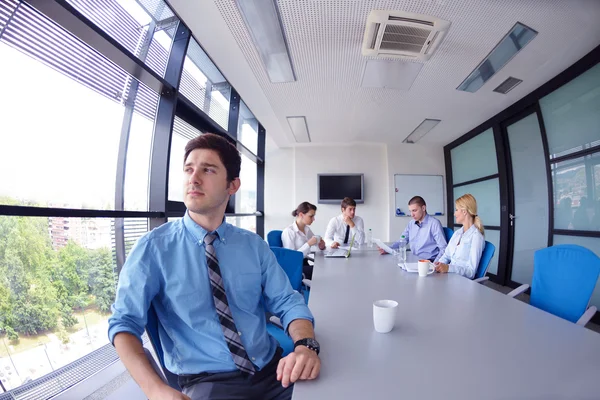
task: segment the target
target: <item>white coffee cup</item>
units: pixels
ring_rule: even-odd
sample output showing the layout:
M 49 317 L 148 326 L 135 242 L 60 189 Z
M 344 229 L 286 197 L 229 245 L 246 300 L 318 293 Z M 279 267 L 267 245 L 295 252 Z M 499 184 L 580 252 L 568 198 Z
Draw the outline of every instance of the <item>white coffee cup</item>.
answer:
M 395 321 L 396 311 L 397 313 L 398 302 L 391 300 L 378 300 L 373 303 L 373 318 L 375 330 L 380 333 L 386 333 L 390 332 L 393 328 Z
M 314 235 L 313 237 L 316 238 L 316 242 L 317 240 L 316 245 L 318 245 L 320 243 L 321 239 L 322 238 L 318 235 Z
M 424 277 L 434 272 L 435 271 L 435 267 L 433 263 L 428 260 L 419 260 L 418 265 L 418 273 L 420 277 Z

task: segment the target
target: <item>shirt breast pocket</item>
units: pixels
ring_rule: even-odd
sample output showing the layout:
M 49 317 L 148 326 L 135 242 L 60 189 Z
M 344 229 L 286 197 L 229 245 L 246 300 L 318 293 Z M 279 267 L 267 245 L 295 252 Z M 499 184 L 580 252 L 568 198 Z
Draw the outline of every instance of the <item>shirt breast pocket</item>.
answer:
M 251 273 L 242 273 L 235 276 L 234 283 L 232 287 L 233 291 L 232 295 L 234 302 L 234 306 L 239 309 L 254 314 L 261 303 L 260 301 L 262 296 L 261 275 L 260 273 L 253 272 Z
M 460 243 L 461 244 L 457 246 L 457 250 L 455 254 L 456 258 L 462 261 L 468 261 L 470 258 L 470 251 L 472 243 L 472 238 L 462 238 Z

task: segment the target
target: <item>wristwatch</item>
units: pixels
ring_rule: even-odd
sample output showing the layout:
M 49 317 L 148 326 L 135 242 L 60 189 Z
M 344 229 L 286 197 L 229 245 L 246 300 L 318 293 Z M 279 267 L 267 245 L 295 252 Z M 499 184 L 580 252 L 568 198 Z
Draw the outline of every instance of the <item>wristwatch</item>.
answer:
M 294 343 L 294 349 L 298 346 L 304 346 L 316 352 L 318 356 L 320 350 L 320 346 L 318 342 L 315 339 L 311 338 L 305 338 L 299 340 Z

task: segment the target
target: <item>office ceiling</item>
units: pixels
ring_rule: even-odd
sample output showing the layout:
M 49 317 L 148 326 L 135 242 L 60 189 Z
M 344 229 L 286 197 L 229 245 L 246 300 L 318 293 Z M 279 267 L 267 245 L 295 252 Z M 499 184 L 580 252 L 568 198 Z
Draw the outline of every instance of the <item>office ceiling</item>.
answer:
M 285 116 L 306 115 L 312 143 L 355 142 L 379 142 L 398 145 L 426 118 L 441 119 L 440 123 L 418 143 L 444 146 L 509 106 L 558 74 L 600 44 L 600 0 L 348 0 L 281 0 L 277 1 L 297 80 L 290 83 L 271 83 L 234 0 L 169 0 L 170 4 L 193 31 L 197 39 L 242 97 L 279 146 L 293 146 L 295 142 Z M 367 16 L 372 9 L 399 10 L 433 16 L 452 22 L 449 32 L 431 59 L 425 63 L 409 91 L 360 87 L 364 67 L 367 60 L 360 52 Z M 539 32 L 527 46 L 476 93 L 469 93 L 456 90 L 459 85 L 513 26 L 518 21 Z M 522 83 L 505 95 L 491 91 L 509 76 L 524 79 Z

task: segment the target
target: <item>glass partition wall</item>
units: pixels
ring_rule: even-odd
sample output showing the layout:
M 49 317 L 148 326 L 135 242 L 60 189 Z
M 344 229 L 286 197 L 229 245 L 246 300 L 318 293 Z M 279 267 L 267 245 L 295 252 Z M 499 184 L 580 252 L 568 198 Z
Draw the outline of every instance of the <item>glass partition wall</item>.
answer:
M 136 240 L 154 227 L 183 215 L 182 178 L 184 148 L 187 141 L 208 131 L 227 137 L 242 153 L 242 188 L 230 201 L 226 221 L 263 235 L 265 130 L 186 27 L 163 0 L 104 0 L 30 1 L 0 0 L 0 70 L 6 95 L 0 97 L 1 120 L 0 125 L 0 385 L 0 398 L 50 398 L 114 362 L 118 358 L 107 337 L 107 322 L 118 279 L 118 273 Z
M 491 281 L 514 287 L 524 283 L 530 284 L 533 272 L 533 255 L 537 250 L 556 244 L 576 244 L 586 247 L 600 256 L 600 63 L 600 46 L 564 72 L 515 104 L 445 147 L 445 154 L 449 209 L 453 209 L 453 199 L 467 192 L 472 193 L 478 201 L 479 213 L 486 228 L 486 239 L 496 245 L 496 253 L 488 271 Z M 590 303 L 600 308 L 600 282 L 598 282 Z M 449 215 L 448 226 L 457 228 L 453 217 Z

